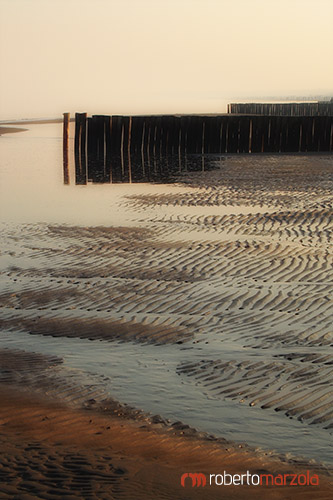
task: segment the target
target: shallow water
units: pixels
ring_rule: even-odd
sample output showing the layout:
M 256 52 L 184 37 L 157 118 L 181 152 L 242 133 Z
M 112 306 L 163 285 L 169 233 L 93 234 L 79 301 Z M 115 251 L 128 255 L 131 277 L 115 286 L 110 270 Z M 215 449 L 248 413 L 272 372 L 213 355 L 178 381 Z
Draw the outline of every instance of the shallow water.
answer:
M 226 397 L 202 384 L 196 374 L 195 381 L 179 368 L 185 363 L 200 366 L 200 362 L 210 360 L 258 363 L 265 366 L 289 354 L 305 356 L 314 353 L 320 357 L 329 352 L 331 344 L 313 344 L 313 340 L 302 341 L 307 327 L 324 332 L 332 317 L 331 297 L 329 289 L 332 280 L 321 274 L 317 280 L 322 287 L 310 292 L 316 281 L 306 275 L 303 251 L 314 248 L 326 250 L 325 232 L 313 234 L 311 221 L 307 233 L 299 235 L 289 222 L 285 234 L 271 233 L 265 227 L 254 235 L 250 231 L 252 222 L 238 217 L 268 214 L 269 228 L 275 223 L 270 217 L 277 208 L 259 199 L 247 204 L 206 206 L 159 204 L 158 197 L 168 195 L 173 199 L 201 194 L 200 188 L 180 184 L 132 183 L 76 185 L 73 155 L 71 149 L 69 172 L 70 184 L 64 184 L 62 150 L 62 125 L 30 125 L 27 132 L 1 137 L 1 219 L 6 242 L 2 263 L 5 274 L 2 287 L 4 293 L 20 294 L 23 290 L 52 286 L 44 268 L 67 269 L 66 255 L 78 267 L 82 258 L 70 255 L 68 238 L 53 240 L 46 234 L 47 225 L 137 227 L 158 229 L 151 241 L 159 244 L 181 241 L 181 245 L 208 243 L 210 261 L 205 262 L 206 254 L 195 264 L 178 264 L 173 253 L 166 257 L 173 273 L 165 285 L 165 303 L 151 291 L 152 301 L 145 306 L 149 291 L 137 291 L 137 304 L 132 297 L 112 310 L 121 319 L 141 321 L 141 316 L 150 317 L 149 322 L 175 321 L 176 325 L 195 325 L 193 339 L 182 344 L 152 345 L 148 343 L 91 340 L 87 339 L 30 335 L 19 329 L 3 327 L 0 346 L 57 355 L 63 358 L 65 367 L 77 370 L 78 375 L 90 377 L 118 400 L 172 420 L 180 420 L 202 430 L 256 447 L 333 464 L 331 430 L 299 421 L 296 414 L 292 419 L 271 409 L 263 411 L 259 405 L 251 407 L 247 398 L 240 404 L 241 394 L 235 398 Z M 232 242 L 250 249 L 256 259 L 271 248 L 275 241 L 288 243 L 287 254 L 274 254 L 264 275 L 258 278 L 251 276 L 253 259 L 242 269 L 243 255 L 235 265 L 239 269 L 235 275 L 219 272 L 220 258 L 213 253 L 221 250 L 218 244 Z M 65 304 L 18 307 L 6 304 L 2 311 L 3 318 L 47 315 L 56 308 L 65 317 L 107 318 L 109 310 L 97 301 L 88 308 L 74 301 L 69 304 Z M 95 277 L 88 278 L 101 294 L 123 282 L 128 289 L 146 279 L 133 270 L 133 275 L 113 275 L 108 282 Z M 274 269 L 279 258 L 282 267 L 294 258 L 300 252 L 300 263 L 293 266 L 293 289 L 286 273 L 276 282 L 270 282 L 269 271 Z M 329 361 L 325 360 L 322 367 L 324 389 L 329 386 Z M 148 286 L 157 287 L 164 279 L 163 266 L 159 279 L 147 277 Z M 315 271 L 321 263 L 311 253 L 309 261 Z M 99 254 L 96 258 L 105 267 L 110 255 Z M 186 297 L 183 313 L 176 312 L 177 301 L 182 308 L 182 294 Z M 279 371 L 278 375 L 289 390 L 287 375 Z M 91 245 L 104 245 L 104 236 L 98 241 L 91 237 Z M 300 368 L 296 357 L 285 365 Z M 186 159 L 187 176 L 191 174 L 191 158 Z M 267 376 L 273 386 L 277 381 L 268 369 Z M 93 255 L 86 267 L 98 266 Z M 146 273 L 156 265 L 152 255 Z M 61 276 L 59 283 L 62 288 L 69 279 Z M 217 165 L 219 160 L 207 158 L 206 163 Z M 73 275 L 81 289 L 83 281 Z M 181 272 L 186 272 L 190 278 L 181 278 Z M 304 273 L 300 277 L 295 274 L 300 268 Z M 192 159 L 197 172 L 198 159 Z M 322 273 L 330 268 L 324 262 Z M 184 246 L 184 254 L 193 251 Z M 240 253 L 239 247 L 235 247 L 233 254 Z M 298 319 L 299 309 L 304 316 Z M 207 216 L 215 216 L 213 223 Z M 307 237 L 312 240 L 307 248 Z M 235 388 L 240 381 L 235 377 Z M 314 322 L 316 313 L 321 317 Z M 144 201 L 137 205 L 138 197 Z M 50 248 L 53 253 L 44 255 Z M 73 245 L 76 237 L 73 230 Z
M 332 444 L 328 445 L 326 431 L 320 430 L 314 433 L 294 420 L 281 420 L 277 415 L 267 414 L 256 408 L 250 408 L 246 404 L 239 406 L 228 400 L 223 401 L 207 396 L 191 384 L 179 380 L 176 370 L 178 363 L 182 361 L 184 353 L 175 346 L 166 346 L 162 349 L 148 345 L 142 346 L 131 343 L 118 343 L 92 342 L 82 339 L 70 339 L 38 338 L 18 333 L 14 336 L 3 331 L 1 339 L 1 347 L 15 348 L 63 357 L 66 367 L 76 369 L 78 377 L 90 376 L 91 382 L 99 385 L 117 399 L 150 413 L 160 415 L 173 421 L 179 420 L 196 428 L 238 443 L 248 444 L 269 454 L 272 450 L 290 457 L 305 457 L 310 460 L 315 457 L 317 462 L 332 463 Z M 202 347 L 202 351 L 195 350 L 186 353 L 186 358 L 193 362 L 200 361 L 203 356 L 212 355 L 212 348 Z M 233 343 L 228 350 L 224 349 L 224 360 L 232 359 L 240 353 Z M 99 374 L 103 380 L 95 377 Z M 107 382 L 103 377 L 110 377 Z

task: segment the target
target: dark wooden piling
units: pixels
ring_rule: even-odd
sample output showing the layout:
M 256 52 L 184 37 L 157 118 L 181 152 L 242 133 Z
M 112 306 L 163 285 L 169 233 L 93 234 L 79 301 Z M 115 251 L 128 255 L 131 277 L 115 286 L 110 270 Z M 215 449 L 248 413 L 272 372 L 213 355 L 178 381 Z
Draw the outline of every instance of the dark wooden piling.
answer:
M 249 121 L 249 134 L 248 151 L 250 153 L 252 153 L 252 138 L 253 128 L 252 117 Z
M 81 151 L 83 152 L 85 148 L 86 140 L 86 125 L 87 113 L 76 113 L 75 116 L 75 155 L 81 156 Z
M 63 113 L 63 166 L 64 184 L 68 184 L 70 183 L 69 174 L 69 133 L 70 117 L 70 113 Z
M 87 120 L 87 114 L 83 112 L 81 119 L 81 139 L 80 150 L 81 160 L 80 158 L 82 177 L 86 178 L 87 174 Z
M 220 151 L 220 124 L 221 118 L 218 116 L 212 116 L 205 118 L 204 123 L 203 150 L 204 154 L 212 154 L 216 153 Z
M 141 136 L 140 147 L 142 171 L 143 176 L 145 176 L 145 159 L 144 150 L 145 152 L 144 146 L 145 142 L 146 126 L 144 118 L 142 121 L 142 132 Z
M 80 125 L 81 127 L 80 119 L 80 115 L 81 114 L 77 113 L 75 115 L 75 133 L 74 146 L 75 158 L 78 158 L 80 155 L 80 146 L 81 134 Z
M 112 117 L 110 116 L 105 116 L 104 119 L 104 123 L 105 145 L 105 166 L 104 164 L 105 176 L 106 182 L 112 182 L 112 156 L 111 139 Z
M 202 137 L 202 119 L 198 122 L 195 117 L 193 116 L 185 116 L 180 118 L 181 134 L 181 142 L 180 147 L 182 155 L 196 153 L 201 151 L 202 145 L 201 141 Z M 200 125 L 196 127 L 197 123 Z
M 93 169 L 96 161 L 97 153 L 97 142 L 96 129 L 95 131 L 96 125 L 96 120 L 92 118 L 88 118 L 87 123 L 88 134 L 87 143 L 87 148 L 88 168 L 88 172 L 91 172 Z
M 75 162 L 76 180 L 76 184 L 86 184 L 87 180 L 86 150 L 86 134 L 87 130 L 86 125 L 87 117 L 87 113 L 76 113 L 75 116 Z
M 117 118 L 116 143 L 116 147 L 114 150 L 115 154 L 119 154 L 120 158 L 121 176 L 122 182 L 128 182 L 130 177 L 130 164 L 131 150 L 132 128 L 132 117 L 126 116 L 118 116 Z
M 274 152 L 279 146 L 279 141 L 277 145 L 276 136 L 276 131 L 280 130 L 281 125 L 280 121 L 281 117 L 275 117 L 278 119 L 274 120 L 273 120 L 269 117 L 268 116 L 267 125 L 267 130 L 265 136 L 265 152 Z
M 104 169 L 106 149 L 105 144 L 105 116 L 101 115 L 94 115 L 93 118 L 95 121 L 96 125 L 95 129 L 96 131 L 97 155 L 97 160 L 99 167 Z
M 238 149 L 240 153 L 247 153 L 249 152 L 249 148 L 250 126 L 250 118 L 248 117 L 244 117 L 244 118 L 239 120 L 239 134 L 238 145 Z
M 186 115 L 180 117 L 180 126 L 179 143 L 179 147 L 180 155 L 185 155 L 187 152 L 187 143 L 188 133 L 189 117 Z M 201 143 L 201 138 L 200 140 L 200 145 Z
M 130 116 L 128 121 L 128 125 L 127 144 L 127 156 L 128 176 L 128 180 L 131 184 L 132 180 L 132 175 L 131 156 L 131 146 L 132 126 L 132 117 Z
M 112 153 L 112 176 L 113 182 L 123 182 L 123 175 L 121 159 L 122 134 L 123 122 L 122 124 L 123 117 L 120 115 L 113 115 L 112 118 L 111 143 Z
M 107 153 L 105 137 L 105 129 L 107 122 L 110 122 L 110 117 L 101 115 L 93 115 L 92 119 L 88 119 L 88 137 L 87 141 L 88 147 L 88 178 L 92 183 L 110 182 L 110 168 L 107 168 Z M 112 154 L 111 148 L 109 149 L 110 155 Z
M 226 153 L 228 152 L 229 138 L 229 120 L 226 120 L 225 136 L 224 147 L 224 152 Z

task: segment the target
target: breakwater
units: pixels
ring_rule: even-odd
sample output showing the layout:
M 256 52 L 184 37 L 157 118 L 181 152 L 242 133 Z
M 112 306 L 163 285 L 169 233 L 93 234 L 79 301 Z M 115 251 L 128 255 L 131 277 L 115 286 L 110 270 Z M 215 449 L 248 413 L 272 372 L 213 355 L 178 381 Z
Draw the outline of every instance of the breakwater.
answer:
M 123 155 L 128 154 L 154 155 L 181 154 L 217 154 L 230 153 L 329 152 L 333 150 L 333 116 L 311 116 L 301 117 L 281 116 L 185 115 L 141 116 L 115 116 L 95 115 L 88 118 L 86 113 L 76 113 L 75 154 L 84 160 L 99 161 L 115 154 Z

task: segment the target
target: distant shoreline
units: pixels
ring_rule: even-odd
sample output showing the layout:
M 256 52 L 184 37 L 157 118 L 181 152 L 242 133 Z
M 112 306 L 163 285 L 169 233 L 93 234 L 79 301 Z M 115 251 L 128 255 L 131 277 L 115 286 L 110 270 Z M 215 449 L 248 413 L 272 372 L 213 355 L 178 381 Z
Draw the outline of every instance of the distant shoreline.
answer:
M 21 132 L 29 130 L 27 128 L 17 127 L 12 127 L 12 125 L 18 125 L 45 124 L 49 124 L 62 123 L 64 119 L 60 118 L 53 119 L 32 119 L 22 120 L 0 121 L 0 136 L 4 134 Z M 73 119 L 70 121 L 74 121 L 74 117 Z
M 13 133 L 22 132 L 27 130 L 29 130 L 25 128 L 9 127 L 4 127 L 0 126 L 0 136 L 4 134 Z
M 37 119 L 28 119 L 6 120 L 0 121 L 0 127 L 3 125 L 17 125 L 36 124 L 44 124 L 57 123 L 61 123 L 63 120 L 63 118 L 45 119 L 41 119 L 35 118 Z

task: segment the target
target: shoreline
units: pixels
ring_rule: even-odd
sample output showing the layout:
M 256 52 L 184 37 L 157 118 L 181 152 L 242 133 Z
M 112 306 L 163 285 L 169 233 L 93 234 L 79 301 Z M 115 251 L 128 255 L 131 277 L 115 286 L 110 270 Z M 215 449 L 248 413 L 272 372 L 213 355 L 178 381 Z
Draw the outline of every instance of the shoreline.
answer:
M 91 498 L 158 499 L 189 498 L 224 498 L 275 499 L 296 498 L 313 498 L 314 491 L 307 486 L 262 487 L 241 486 L 231 486 L 226 490 L 216 486 L 192 489 L 189 485 L 182 489 L 180 483 L 181 474 L 193 470 L 207 474 L 225 472 L 232 474 L 244 473 L 249 470 L 251 474 L 300 474 L 307 470 L 312 470 L 310 466 L 287 463 L 280 460 L 258 456 L 247 450 L 236 450 L 224 444 L 201 440 L 196 437 L 184 437 L 175 433 L 171 429 L 153 428 L 149 425 L 142 425 L 142 421 L 130 420 L 115 416 L 101 414 L 92 410 L 76 410 L 35 395 L 12 390 L 2 385 L 0 389 L 1 404 L 0 413 L 0 438 L 2 443 L 1 470 L 20 467 L 20 476 L 5 475 L 0 490 L 6 499 L 15 495 L 32 494 L 37 498 L 54 498 L 60 494 L 78 498 L 87 495 Z M 319 476 L 320 486 L 314 488 L 317 499 L 329 499 L 332 486 L 331 479 L 316 469 L 311 471 Z M 57 485 L 57 494 L 53 493 L 52 482 Z
M 5 134 L 12 133 L 27 131 L 27 128 L 18 127 L 18 125 L 37 125 L 63 123 L 63 118 L 56 118 L 54 119 L 38 119 L 16 120 L 8 120 L 0 121 L 0 136 Z M 76 118 L 71 118 L 69 122 L 74 122 Z
M 4 135 L 5 134 L 15 133 L 27 131 L 29 129 L 24 128 L 12 127 L 8 127 L 0 126 L 0 136 Z
M 44 118 L 40 119 L 36 118 L 37 119 L 26 119 L 8 120 L 4 120 L 0 121 L 0 127 L 4 125 L 8 125 L 31 124 L 44 124 L 61 123 L 63 122 L 63 118 L 59 117 L 61 118 L 57 118 L 45 119 Z M 72 117 L 72 121 L 76 120 Z

